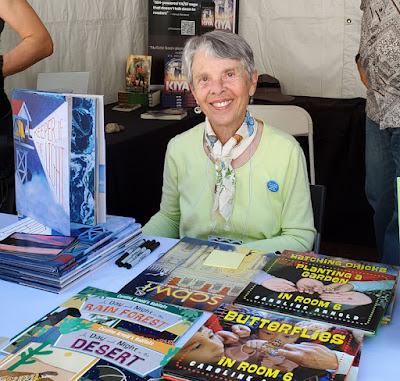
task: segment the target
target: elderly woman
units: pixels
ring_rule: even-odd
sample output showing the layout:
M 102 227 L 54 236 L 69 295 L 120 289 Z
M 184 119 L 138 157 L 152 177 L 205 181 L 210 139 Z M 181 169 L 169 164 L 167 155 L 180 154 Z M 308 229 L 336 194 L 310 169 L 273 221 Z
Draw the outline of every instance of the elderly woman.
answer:
M 173 138 L 168 145 L 165 162 L 163 191 L 160 209 L 143 228 L 145 234 L 179 238 L 185 236 L 208 240 L 210 236 L 242 242 L 248 247 L 268 251 L 289 249 L 304 251 L 312 248 L 315 233 L 306 166 L 302 150 L 294 138 L 254 118 L 247 110 L 249 98 L 256 91 L 257 77 L 252 50 L 245 40 L 236 34 L 215 31 L 188 39 L 183 54 L 184 68 L 196 101 L 206 117 L 206 121 Z

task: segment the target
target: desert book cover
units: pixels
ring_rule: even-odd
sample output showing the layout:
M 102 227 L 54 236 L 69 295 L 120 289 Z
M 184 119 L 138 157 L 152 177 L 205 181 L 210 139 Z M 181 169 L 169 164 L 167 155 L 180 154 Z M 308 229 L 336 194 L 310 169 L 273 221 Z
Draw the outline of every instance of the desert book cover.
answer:
M 361 330 L 369 334 L 374 334 L 393 297 L 393 292 L 398 274 L 397 268 L 389 265 L 359 261 L 336 257 L 330 257 L 312 253 L 298 253 L 290 251 L 286 251 L 278 255 L 265 266 L 263 270 L 258 273 L 238 297 L 235 302 L 239 304 L 248 305 L 286 315 L 302 317 Z
M 114 328 L 79 318 L 67 316 L 56 325 L 45 327 L 40 335 L 32 337 L 24 344 L 22 348 L 11 354 L 0 362 L 0 374 L 3 379 L 9 380 L 25 375 L 27 380 L 38 380 L 44 378 L 48 381 L 83 380 L 97 380 L 111 376 L 121 380 L 148 380 L 155 377 L 159 377 L 161 371 L 160 367 L 166 363 L 178 349 L 174 344 L 151 338 L 119 328 Z
M 330 324 L 315 322 L 300 318 L 286 317 L 245 306 L 221 305 L 200 329 L 164 367 L 163 378 L 167 380 L 220 381 L 242 380 L 261 381 L 277 380 L 290 381 L 338 381 L 352 379 L 356 376 L 359 364 L 359 352 L 364 338 L 360 332 Z

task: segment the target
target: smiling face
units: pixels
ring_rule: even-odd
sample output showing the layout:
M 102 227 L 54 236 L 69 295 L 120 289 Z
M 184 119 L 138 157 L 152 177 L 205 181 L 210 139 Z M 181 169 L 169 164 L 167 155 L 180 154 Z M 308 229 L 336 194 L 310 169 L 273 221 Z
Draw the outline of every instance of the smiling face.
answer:
M 246 113 L 249 97 L 254 94 L 257 83 L 257 72 L 253 73 L 251 80 L 248 74 L 239 60 L 218 58 L 211 55 L 203 50 L 199 50 L 193 58 L 192 69 L 193 82 L 191 86 L 192 91 L 196 100 L 203 112 L 208 118 L 212 127 L 216 133 L 219 130 L 227 128 L 231 130 L 233 135 L 243 122 Z

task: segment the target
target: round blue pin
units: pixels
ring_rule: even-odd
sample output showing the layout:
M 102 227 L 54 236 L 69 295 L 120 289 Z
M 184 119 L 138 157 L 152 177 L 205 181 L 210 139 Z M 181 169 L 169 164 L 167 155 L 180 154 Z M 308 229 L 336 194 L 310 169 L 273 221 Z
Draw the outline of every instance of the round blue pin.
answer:
M 277 182 L 273 180 L 271 180 L 267 182 L 267 188 L 272 192 L 277 192 L 279 190 L 279 186 Z

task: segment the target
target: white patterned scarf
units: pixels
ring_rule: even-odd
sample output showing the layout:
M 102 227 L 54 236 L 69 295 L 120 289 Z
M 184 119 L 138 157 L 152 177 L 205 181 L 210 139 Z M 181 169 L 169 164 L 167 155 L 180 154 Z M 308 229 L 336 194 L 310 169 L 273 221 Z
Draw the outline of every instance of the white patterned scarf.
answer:
M 224 218 L 226 222 L 230 219 L 232 213 L 235 193 L 236 181 L 235 172 L 231 164 L 233 160 L 237 158 L 249 147 L 257 133 L 257 124 L 255 120 L 247 110 L 243 124 L 227 142 L 223 145 L 218 139 L 209 122 L 207 117 L 205 121 L 205 130 L 203 142 L 205 148 L 214 163 L 216 171 L 216 184 L 214 192 L 214 199 L 213 212 L 218 213 Z

